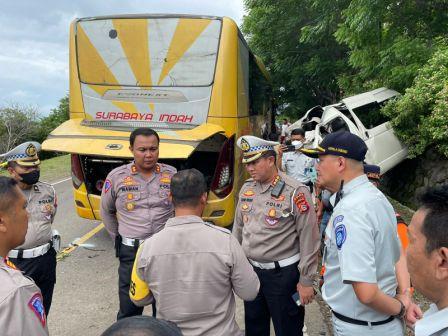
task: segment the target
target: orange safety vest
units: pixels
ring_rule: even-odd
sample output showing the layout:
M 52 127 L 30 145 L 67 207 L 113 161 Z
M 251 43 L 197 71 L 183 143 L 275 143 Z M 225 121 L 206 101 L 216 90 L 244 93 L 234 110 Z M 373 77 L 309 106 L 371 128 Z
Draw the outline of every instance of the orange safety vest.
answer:
M 400 214 L 396 213 L 397 225 L 397 230 L 403 249 L 406 250 L 409 244 L 409 241 L 407 233 L 408 231 L 408 225 L 403 219 Z

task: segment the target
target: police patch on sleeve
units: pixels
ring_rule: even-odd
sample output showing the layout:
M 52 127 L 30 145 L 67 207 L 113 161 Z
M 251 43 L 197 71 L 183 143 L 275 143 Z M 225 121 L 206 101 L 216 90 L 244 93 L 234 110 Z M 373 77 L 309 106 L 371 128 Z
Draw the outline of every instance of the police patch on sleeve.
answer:
M 346 228 L 344 224 L 339 224 L 335 229 L 335 235 L 336 245 L 339 250 L 340 250 L 344 243 L 346 239 L 347 233 Z
M 46 317 L 45 310 L 43 305 L 43 301 L 42 297 L 40 293 L 35 293 L 28 303 L 28 307 L 33 311 L 41 323 L 44 328 L 46 324 Z
M 104 184 L 104 190 L 106 194 L 111 188 L 112 184 L 110 180 L 108 179 L 107 178 Z

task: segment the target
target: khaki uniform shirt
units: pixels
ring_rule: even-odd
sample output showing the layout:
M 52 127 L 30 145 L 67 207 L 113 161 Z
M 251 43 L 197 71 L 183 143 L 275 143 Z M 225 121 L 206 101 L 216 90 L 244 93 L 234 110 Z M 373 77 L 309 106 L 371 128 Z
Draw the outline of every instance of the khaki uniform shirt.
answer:
M 138 251 L 131 282 L 131 298 L 138 306 L 150 303 L 151 291 L 155 299 L 157 307 L 157 317 L 175 322 L 185 336 L 236 336 L 245 335 L 239 329 L 235 321 L 235 304 L 234 293 L 244 300 L 253 300 L 259 292 L 259 280 L 245 256 L 241 247 L 228 230 L 204 222 L 198 216 L 183 216 L 169 219 L 164 229 L 144 242 Z
M 135 164 L 131 163 L 119 167 L 111 171 L 107 177 L 103 187 L 101 199 L 101 216 L 106 229 L 113 236 L 119 234 L 124 237 L 138 239 L 145 239 L 162 229 L 168 219 L 172 217 L 174 213 L 174 208 L 168 197 L 169 197 L 171 177 L 177 172 L 174 167 L 162 163 L 157 164 L 155 172 L 148 180 L 137 172 Z
M 272 188 L 274 183 L 262 184 L 251 179 L 247 180 L 240 192 L 233 227 L 233 234 L 241 244 L 248 258 L 258 262 L 270 262 L 279 261 L 293 256 L 300 252 L 300 261 L 298 266 L 300 273 L 300 283 L 307 286 L 312 285 L 318 262 L 317 255 L 320 244 L 320 239 L 316 216 L 309 189 L 299 182 L 279 171 L 280 178 L 286 183 L 280 196 L 276 198 L 271 195 Z
M 26 277 L 19 271 L 5 264 L 3 258 L 0 258 L 0 334 L 4 336 L 31 335 L 35 336 L 48 335 L 47 321 L 41 293 L 39 289 L 32 280 Z
M 38 182 L 29 189 L 22 190 L 28 201 L 27 210 L 29 214 L 28 229 L 26 235 L 25 242 L 15 249 L 30 249 L 50 242 L 52 238 L 52 230 L 51 226 L 56 214 L 57 204 L 56 196 L 54 188 L 50 184 L 43 182 Z

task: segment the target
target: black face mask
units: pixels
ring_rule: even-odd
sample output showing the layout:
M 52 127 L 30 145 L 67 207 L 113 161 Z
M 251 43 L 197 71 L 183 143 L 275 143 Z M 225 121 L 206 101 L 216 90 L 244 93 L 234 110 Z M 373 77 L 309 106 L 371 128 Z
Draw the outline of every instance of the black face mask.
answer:
M 34 170 L 34 171 L 27 173 L 23 174 L 19 174 L 19 176 L 23 179 L 20 181 L 28 185 L 32 185 L 36 184 L 39 180 L 40 176 L 40 170 Z

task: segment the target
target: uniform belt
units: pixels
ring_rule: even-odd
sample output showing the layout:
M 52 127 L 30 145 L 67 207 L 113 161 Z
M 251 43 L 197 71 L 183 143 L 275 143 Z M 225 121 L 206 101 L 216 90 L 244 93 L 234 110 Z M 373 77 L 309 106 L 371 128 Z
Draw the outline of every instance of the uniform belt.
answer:
M 127 246 L 132 247 L 138 246 L 142 244 L 144 240 L 142 239 L 137 239 L 122 237 L 122 244 Z
M 9 258 L 34 258 L 43 255 L 49 251 L 51 247 L 51 243 L 47 243 L 40 246 L 30 249 L 15 249 L 10 251 L 8 255 Z
M 297 254 L 285 259 L 279 261 L 273 262 L 263 263 L 255 261 L 256 260 L 249 259 L 249 262 L 254 266 L 261 269 L 273 269 L 277 267 L 285 267 L 293 264 L 300 260 L 300 253 L 297 253 Z
M 345 322 L 353 324 L 367 326 L 371 326 L 382 325 L 390 322 L 394 320 L 395 317 L 391 316 L 385 320 L 373 322 L 369 322 L 355 319 L 342 315 L 334 311 L 332 311 L 332 312 L 336 318 Z

